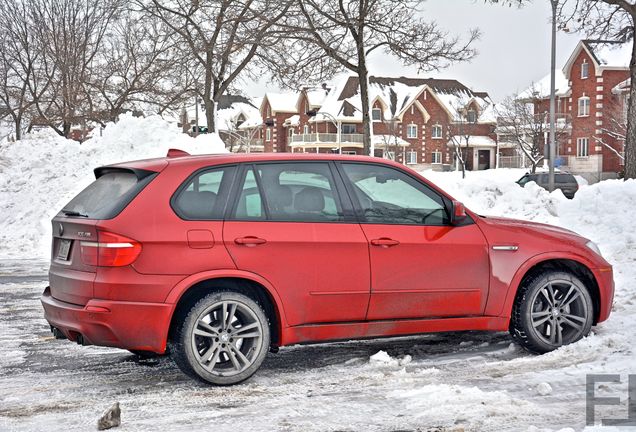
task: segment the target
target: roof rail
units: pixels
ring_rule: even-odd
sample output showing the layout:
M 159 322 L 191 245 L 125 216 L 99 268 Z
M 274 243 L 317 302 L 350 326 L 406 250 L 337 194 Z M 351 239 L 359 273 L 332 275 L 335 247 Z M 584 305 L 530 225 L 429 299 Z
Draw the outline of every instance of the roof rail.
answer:
M 190 156 L 190 154 L 182 150 L 172 148 L 168 150 L 167 157 L 170 158 L 182 157 L 186 156 Z

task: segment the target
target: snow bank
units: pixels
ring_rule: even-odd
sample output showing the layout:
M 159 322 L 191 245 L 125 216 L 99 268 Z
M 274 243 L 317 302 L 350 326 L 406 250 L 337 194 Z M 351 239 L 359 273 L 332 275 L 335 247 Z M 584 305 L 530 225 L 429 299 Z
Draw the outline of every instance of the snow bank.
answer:
M 0 144 L 0 200 L 2 207 L 0 222 L 0 258 L 39 258 L 48 259 L 50 238 L 50 220 L 64 204 L 94 180 L 93 169 L 98 166 L 124 161 L 164 156 L 169 148 L 178 148 L 193 154 L 200 154 L 226 152 L 225 147 L 218 135 L 210 134 L 192 138 L 158 116 L 139 118 L 123 114 L 117 123 L 107 125 L 103 132 L 81 144 L 63 138 L 48 130 L 36 132 L 17 142 Z

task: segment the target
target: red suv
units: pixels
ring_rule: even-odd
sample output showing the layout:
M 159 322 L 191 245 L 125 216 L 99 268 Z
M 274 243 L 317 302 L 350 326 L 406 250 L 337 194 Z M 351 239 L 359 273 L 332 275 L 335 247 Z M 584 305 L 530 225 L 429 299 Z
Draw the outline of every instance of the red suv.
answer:
M 510 331 L 514 340 L 532 352 L 543 353 L 586 337 L 592 326 L 609 318 L 614 291 L 612 269 L 592 242 L 562 228 L 522 221 L 476 215 L 415 172 L 399 164 L 371 157 L 303 154 L 283 154 L 191 156 L 172 150 L 166 158 L 124 163 L 95 169 L 96 181 L 74 198 L 53 220 L 53 245 L 48 287 L 42 297 L 45 315 L 56 336 L 81 343 L 123 348 L 138 353 L 164 353 L 168 352 L 188 375 L 214 384 L 227 385 L 244 381 L 258 369 L 268 352 L 290 344 L 449 331 L 472 330 Z

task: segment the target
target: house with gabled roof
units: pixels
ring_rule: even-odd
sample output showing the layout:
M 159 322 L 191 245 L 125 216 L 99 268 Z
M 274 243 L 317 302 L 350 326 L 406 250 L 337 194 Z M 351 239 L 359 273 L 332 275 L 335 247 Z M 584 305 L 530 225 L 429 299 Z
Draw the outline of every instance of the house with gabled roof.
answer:
M 631 57 L 632 43 L 600 40 L 581 40 L 577 45 L 562 69 L 556 71 L 557 119 L 568 123 L 567 135 L 557 141 L 557 160 L 563 169 L 582 175 L 590 181 L 596 181 L 608 178 L 615 178 L 623 169 L 624 142 L 627 114 L 627 100 L 629 96 L 629 64 Z M 533 102 L 536 115 L 547 115 L 549 109 L 550 87 L 549 75 L 520 94 L 519 97 Z
M 496 141 L 494 104 L 486 92 L 475 92 L 456 80 L 391 77 L 370 77 L 370 101 L 372 106 L 373 140 L 376 156 L 389 158 L 407 164 L 425 164 L 440 168 L 454 163 L 454 137 L 460 133 L 469 137 L 462 149 L 467 155 L 467 169 L 480 169 L 493 168 L 495 164 Z M 261 107 L 265 133 L 265 151 L 314 152 L 340 152 L 350 154 L 363 154 L 362 110 L 357 76 L 347 76 L 328 86 L 305 89 L 296 95 L 288 94 L 289 100 L 283 103 L 280 94 L 266 94 Z M 292 108 L 292 97 L 296 98 Z

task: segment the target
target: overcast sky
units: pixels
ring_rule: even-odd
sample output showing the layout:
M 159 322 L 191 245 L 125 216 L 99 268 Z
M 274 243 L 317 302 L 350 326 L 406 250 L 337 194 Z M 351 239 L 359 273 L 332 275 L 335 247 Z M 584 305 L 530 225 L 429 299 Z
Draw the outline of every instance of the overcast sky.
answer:
M 532 4 L 521 9 L 494 5 L 486 5 L 483 0 L 426 0 L 421 6 L 424 16 L 437 21 L 439 25 L 452 33 L 467 35 L 468 29 L 478 27 L 482 32 L 482 37 L 477 43 L 478 55 L 472 62 L 457 64 L 439 72 L 427 73 L 421 76 L 451 78 L 459 80 L 476 91 L 488 91 L 496 103 L 506 96 L 522 90 L 549 73 L 550 63 L 550 9 L 548 0 L 535 0 Z M 371 73 L 375 75 L 394 76 L 417 76 L 416 68 L 403 66 L 396 60 L 383 54 L 375 55 L 370 59 Z M 557 40 L 557 66 L 562 67 L 582 35 L 560 33 Z M 251 96 L 261 96 L 268 90 L 276 90 L 269 83 L 249 83 L 244 91 Z

